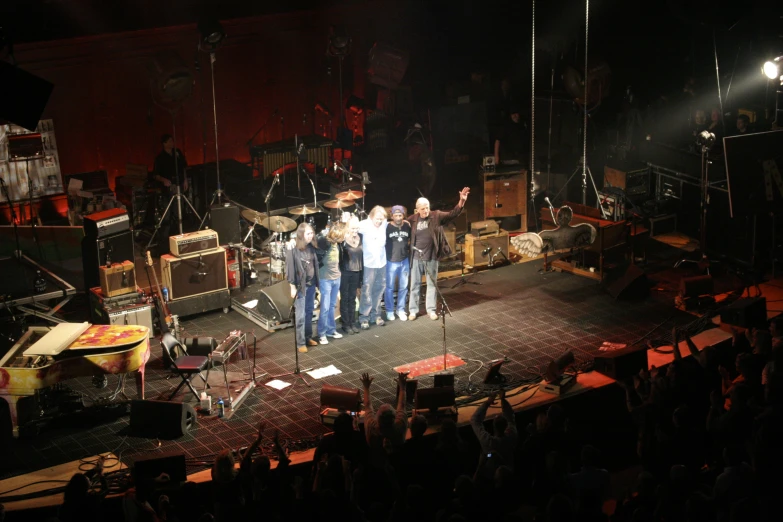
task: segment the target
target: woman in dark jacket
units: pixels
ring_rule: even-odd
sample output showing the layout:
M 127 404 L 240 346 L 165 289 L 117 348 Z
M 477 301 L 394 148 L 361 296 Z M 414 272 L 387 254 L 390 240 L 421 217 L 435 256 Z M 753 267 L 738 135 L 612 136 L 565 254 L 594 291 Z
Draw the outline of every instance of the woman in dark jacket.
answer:
M 291 286 L 291 295 L 295 300 L 295 310 L 296 342 L 299 352 L 304 353 L 308 351 L 308 346 L 317 346 L 318 342 L 313 338 L 312 325 L 314 306 L 315 291 L 319 284 L 319 274 L 314 229 L 308 223 L 301 223 L 296 230 L 295 246 L 286 257 L 286 271 L 287 279 Z
M 354 215 L 347 219 L 344 241 L 341 243 L 340 260 L 341 281 L 340 290 L 341 299 L 340 306 L 342 329 L 345 334 L 355 334 L 361 332 L 356 323 L 356 302 L 357 292 L 362 283 L 363 259 L 362 239 L 359 233 L 359 221 Z

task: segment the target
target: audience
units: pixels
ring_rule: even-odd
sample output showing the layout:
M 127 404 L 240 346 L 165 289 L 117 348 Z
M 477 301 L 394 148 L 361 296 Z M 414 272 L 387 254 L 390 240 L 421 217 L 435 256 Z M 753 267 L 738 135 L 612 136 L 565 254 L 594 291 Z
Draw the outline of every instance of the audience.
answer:
M 268 448 L 278 463 L 273 469 L 269 456 L 257 453 L 264 441 L 265 422 L 260 424 L 256 441 L 244 452 L 225 449 L 216 456 L 212 470 L 211 501 L 199 503 L 194 484 L 185 483 L 175 499 L 170 491 L 129 491 L 125 498 L 125 520 L 165 521 L 320 520 L 397 522 L 442 521 L 594 521 L 609 522 L 658 521 L 716 522 L 772 520 L 777 509 L 777 494 L 783 481 L 783 361 L 778 319 L 766 327 L 735 335 L 731 348 L 698 350 L 687 334 L 684 345 L 693 357 L 683 357 L 677 349 L 672 365 L 641 372 L 624 385 L 627 409 L 636 424 L 638 460 L 621 474 L 637 473 L 634 485 L 619 483 L 602 463 L 612 461 L 612 444 L 576 444 L 578 439 L 562 405 L 552 405 L 519 433 L 516 417 L 503 389 L 491 394 L 478 406 L 470 421 L 473 437 L 464 440 L 452 418 L 441 419 L 437 436 L 427 437 L 428 418 L 416 414 L 408 421 L 405 374 L 398 374 L 396 404 L 373 405 L 371 391 L 373 376 L 362 374 L 364 392 L 364 435 L 354 416 L 344 413 L 336 418 L 333 431 L 320 441 L 309 473 L 296 474 L 276 433 Z M 100 520 L 100 502 L 107 489 L 99 465 L 94 472 L 76 474 L 69 482 L 57 520 Z M 501 409 L 486 426 L 485 420 L 492 407 Z M 720 365 L 733 360 L 731 372 Z M 683 336 L 674 330 L 675 342 Z M 237 470 L 235 455 L 242 460 Z

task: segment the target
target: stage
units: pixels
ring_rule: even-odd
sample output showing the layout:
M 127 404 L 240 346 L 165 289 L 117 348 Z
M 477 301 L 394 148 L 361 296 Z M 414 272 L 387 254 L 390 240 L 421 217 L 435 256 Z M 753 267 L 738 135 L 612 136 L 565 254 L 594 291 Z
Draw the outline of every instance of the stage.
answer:
M 128 435 L 129 416 L 69 416 L 32 438 L 13 440 L 4 468 L 4 477 L 16 475 L 111 451 L 126 463 L 148 452 L 185 453 L 189 463 L 188 473 L 199 471 L 222 448 L 239 448 L 251 444 L 260 420 L 265 418 L 271 430 L 278 429 L 292 451 L 309 448 L 328 429 L 320 423 L 320 389 L 325 384 L 358 389 L 361 372 L 368 372 L 375 377 L 372 390 L 375 405 L 395 400 L 394 367 L 443 355 L 442 323 L 421 315 L 416 321 L 394 322 L 312 348 L 300 357 L 301 368 L 321 368 L 333 365 L 343 373 L 318 380 L 309 379 L 310 387 L 288 376 L 280 379 L 293 385 L 279 391 L 264 385 L 269 377 L 258 379 L 259 386 L 250 392 L 230 420 L 200 416 L 197 427 L 175 441 L 139 438 Z M 649 298 L 638 302 L 616 301 L 592 280 L 563 273 L 539 273 L 540 263 L 535 261 L 481 272 L 471 278 L 482 285 L 465 285 L 452 289 L 458 278 L 438 282 L 454 316 L 446 319 L 448 353 L 461 358 L 466 364 L 453 368 L 457 396 L 480 395 L 489 361 L 508 357 L 502 368 L 510 386 L 536 381 L 544 365 L 567 349 L 573 350 L 579 368 L 587 369 L 602 342 L 633 344 L 658 326 L 656 332 L 665 337 L 674 325 L 683 326 L 695 318 Z M 257 372 L 273 376 L 293 371 L 295 364 L 293 328 L 267 333 L 234 311 L 228 313 L 214 312 L 184 319 L 185 336 L 214 336 L 220 341 L 233 329 L 258 335 Z M 147 399 L 164 399 L 180 381 L 163 369 L 158 342 L 152 341 L 152 358 L 147 365 Z M 245 359 L 230 365 L 231 389 L 238 389 L 251 376 L 252 341 Z M 72 389 L 93 398 L 115 388 L 116 378 L 110 377 L 107 390 L 95 390 L 88 377 L 67 382 Z M 418 387 L 432 387 L 432 374 L 418 377 Z M 198 407 L 194 396 L 181 392 L 174 400 L 185 400 Z M 215 371 L 209 381 L 213 380 L 223 371 Z

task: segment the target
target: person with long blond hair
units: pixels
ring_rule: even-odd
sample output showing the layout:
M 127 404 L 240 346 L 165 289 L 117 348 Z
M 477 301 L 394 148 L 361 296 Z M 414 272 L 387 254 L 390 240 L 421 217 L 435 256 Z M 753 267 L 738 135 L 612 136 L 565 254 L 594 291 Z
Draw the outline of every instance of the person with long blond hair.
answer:
M 360 332 L 356 324 L 356 301 L 357 293 L 362 284 L 363 268 L 363 252 L 362 237 L 359 233 L 359 222 L 358 217 L 344 213 L 343 218 L 345 224 L 344 239 L 340 246 L 340 267 L 341 275 L 340 294 L 341 298 L 340 307 L 342 328 L 343 334 L 356 334 Z
M 314 308 L 315 291 L 319 284 L 319 273 L 314 230 L 310 224 L 301 222 L 296 231 L 294 248 L 287 253 L 286 260 L 286 277 L 291 286 L 291 295 L 295 300 L 295 312 L 296 342 L 299 352 L 304 353 L 308 352 L 308 346 L 317 346 L 318 342 L 312 338 L 312 320 Z

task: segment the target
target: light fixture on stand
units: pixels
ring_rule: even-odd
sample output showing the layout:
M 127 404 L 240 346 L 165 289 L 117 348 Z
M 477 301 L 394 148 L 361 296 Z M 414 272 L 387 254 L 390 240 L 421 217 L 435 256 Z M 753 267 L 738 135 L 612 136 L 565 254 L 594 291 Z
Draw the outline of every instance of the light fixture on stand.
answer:
M 343 64 L 344 58 L 350 54 L 352 47 L 352 39 L 342 29 L 332 26 L 329 30 L 329 36 L 326 53 L 327 57 L 334 57 L 338 58 L 338 91 L 339 99 L 336 107 L 340 109 L 339 121 L 336 138 L 339 144 L 346 127 L 345 114 L 343 107 Z
M 216 61 L 216 51 L 220 44 L 224 41 L 227 36 L 221 24 L 217 19 L 210 17 L 203 17 L 199 22 L 197 27 L 200 37 L 198 48 L 200 51 L 209 53 L 210 60 L 210 71 L 213 107 L 213 121 L 215 141 L 216 185 L 216 189 L 207 208 L 199 226 L 199 230 L 203 228 L 207 218 L 210 214 L 212 205 L 216 203 L 220 204 L 224 198 L 230 201 L 230 199 L 223 190 L 220 180 L 220 167 L 218 133 L 215 87 L 215 74 L 214 65 Z
M 773 123 L 779 127 L 780 127 L 779 117 L 780 111 L 780 98 L 783 94 L 783 55 L 765 62 L 762 67 L 763 74 L 771 81 L 778 80 L 775 89 L 775 109 Z

